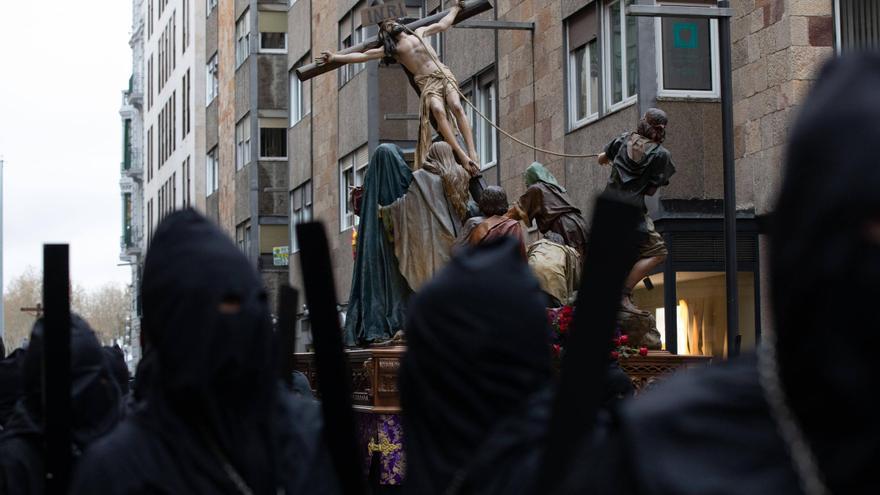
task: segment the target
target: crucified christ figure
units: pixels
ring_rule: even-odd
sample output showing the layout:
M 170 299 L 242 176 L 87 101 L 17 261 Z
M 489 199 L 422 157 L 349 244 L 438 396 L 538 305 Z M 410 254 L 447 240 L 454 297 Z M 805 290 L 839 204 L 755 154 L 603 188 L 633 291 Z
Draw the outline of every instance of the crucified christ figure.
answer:
M 360 53 L 341 54 L 324 51 L 315 61 L 319 65 L 333 62 L 345 64 L 360 63 L 370 60 L 381 59 L 387 63 L 399 62 L 410 74 L 420 93 L 420 121 L 418 142 L 415 154 L 415 167 L 421 167 L 431 141 L 430 116 L 434 118 L 440 135 L 452 148 L 458 162 L 473 176 L 479 174 L 480 168 L 470 124 L 459 97 L 457 80 L 448 67 L 440 63 L 435 51 L 424 39 L 449 29 L 463 5 L 460 0 L 458 4 L 451 8 L 447 14 L 437 22 L 412 31 L 401 23 L 401 19 L 386 19 L 380 23 L 378 36 L 383 45 Z M 456 138 L 456 129 L 463 137 L 467 150 L 462 148 Z

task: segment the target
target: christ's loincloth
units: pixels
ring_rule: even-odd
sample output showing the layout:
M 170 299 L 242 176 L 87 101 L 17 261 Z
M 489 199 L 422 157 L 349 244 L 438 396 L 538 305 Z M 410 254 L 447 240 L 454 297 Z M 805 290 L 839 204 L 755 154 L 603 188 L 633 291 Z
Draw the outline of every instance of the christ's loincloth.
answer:
M 414 76 L 414 80 L 420 91 L 420 110 L 419 133 L 413 165 L 415 169 L 421 168 L 431 142 L 430 105 L 430 97 L 435 96 L 440 98 L 446 112 L 447 119 L 455 132 L 459 134 L 457 123 L 447 103 L 446 98 L 448 94 L 456 92 L 458 88 L 458 83 L 453 73 L 444 64 L 439 64 L 439 69 L 427 75 Z

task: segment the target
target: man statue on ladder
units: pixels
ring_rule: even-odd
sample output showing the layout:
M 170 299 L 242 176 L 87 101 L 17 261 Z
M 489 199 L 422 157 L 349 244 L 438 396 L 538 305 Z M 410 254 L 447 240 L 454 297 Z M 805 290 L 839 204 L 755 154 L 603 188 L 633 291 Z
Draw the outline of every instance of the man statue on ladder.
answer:
M 345 64 L 361 63 L 369 60 L 380 59 L 387 64 L 399 62 L 408 73 L 420 93 L 420 116 L 419 133 L 414 162 L 415 168 L 421 168 L 431 141 L 431 116 L 441 136 L 452 148 L 458 162 L 473 176 L 479 174 L 480 168 L 470 123 L 461 103 L 457 79 L 447 67 L 441 63 L 432 47 L 424 39 L 448 30 L 463 6 L 463 1 L 459 0 L 440 21 L 412 31 L 402 23 L 401 17 L 406 8 L 393 5 L 381 5 L 369 8 L 363 17 L 379 21 L 379 36 L 382 46 L 361 52 L 342 54 L 324 51 L 315 61 L 319 65 L 333 62 Z M 457 133 L 461 135 L 467 148 L 463 149 L 456 138 Z

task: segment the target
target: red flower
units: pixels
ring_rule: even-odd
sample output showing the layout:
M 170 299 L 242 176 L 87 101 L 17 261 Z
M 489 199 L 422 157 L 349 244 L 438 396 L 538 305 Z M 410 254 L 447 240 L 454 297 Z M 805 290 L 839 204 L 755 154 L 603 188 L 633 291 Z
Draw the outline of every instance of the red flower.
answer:
M 573 310 L 571 306 L 564 306 L 561 311 L 562 315 L 567 318 L 570 318 L 573 312 Z
M 648 355 L 648 351 L 647 347 L 640 347 L 639 352 L 640 355 L 642 356 L 646 356 Z
M 621 342 L 620 338 L 619 337 L 617 338 L 612 339 L 612 342 L 614 345 L 616 347 L 620 346 Z
M 629 338 L 628 335 L 622 335 L 619 337 L 619 341 L 621 345 L 625 345 L 629 342 Z
M 611 358 L 617 360 L 619 357 L 619 352 L 617 351 L 611 351 Z

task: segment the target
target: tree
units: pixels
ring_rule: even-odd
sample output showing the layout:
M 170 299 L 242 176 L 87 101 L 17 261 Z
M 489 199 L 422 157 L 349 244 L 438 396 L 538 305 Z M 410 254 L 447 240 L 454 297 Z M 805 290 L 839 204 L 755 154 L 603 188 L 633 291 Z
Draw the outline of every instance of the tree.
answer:
M 131 302 L 129 287 L 109 283 L 90 292 L 77 284 L 73 284 L 71 291 L 71 308 L 91 325 L 102 343 L 109 344 L 124 335 Z M 28 339 L 36 318 L 35 312 L 23 312 L 20 308 L 33 307 L 42 302 L 42 274 L 33 267 L 27 267 L 23 273 L 12 280 L 3 296 L 5 305 L 5 334 L 3 339 L 8 353 L 20 346 Z
M 33 307 L 42 301 L 42 284 L 41 275 L 34 268 L 29 266 L 23 273 L 11 280 L 3 296 L 5 312 L 4 318 L 5 332 L 3 339 L 7 352 L 10 352 L 24 343 L 28 338 L 36 318 L 36 314 L 20 311 L 25 307 Z

